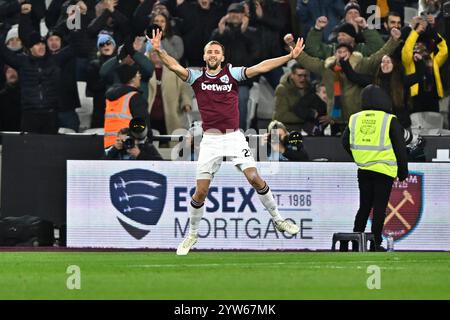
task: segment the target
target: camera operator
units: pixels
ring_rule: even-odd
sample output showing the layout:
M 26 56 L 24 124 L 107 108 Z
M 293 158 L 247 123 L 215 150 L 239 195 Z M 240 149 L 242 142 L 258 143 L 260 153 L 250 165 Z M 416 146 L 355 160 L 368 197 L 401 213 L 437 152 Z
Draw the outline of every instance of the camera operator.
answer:
M 268 126 L 267 145 L 270 145 L 268 158 L 269 161 L 308 161 L 309 157 L 303 145 L 301 132 L 295 131 L 288 132 L 285 125 L 277 120 L 273 120 Z
M 147 137 L 147 133 L 148 129 L 143 119 L 139 118 L 135 118 L 130 121 L 130 127 L 121 128 L 118 132 L 116 140 L 114 144 L 105 150 L 105 159 L 112 160 L 163 160 L 161 156 L 155 147 Z

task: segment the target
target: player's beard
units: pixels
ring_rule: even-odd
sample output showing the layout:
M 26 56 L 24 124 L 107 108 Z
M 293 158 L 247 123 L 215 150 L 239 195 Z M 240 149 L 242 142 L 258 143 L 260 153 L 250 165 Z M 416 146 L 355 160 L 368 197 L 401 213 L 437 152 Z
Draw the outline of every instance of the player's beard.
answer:
M 208 61 L 208 69 L 211 70 L 215 71 L 216 70 L 220 67 L 220 62 L 216 60 L 213 64 L 211 61 Z

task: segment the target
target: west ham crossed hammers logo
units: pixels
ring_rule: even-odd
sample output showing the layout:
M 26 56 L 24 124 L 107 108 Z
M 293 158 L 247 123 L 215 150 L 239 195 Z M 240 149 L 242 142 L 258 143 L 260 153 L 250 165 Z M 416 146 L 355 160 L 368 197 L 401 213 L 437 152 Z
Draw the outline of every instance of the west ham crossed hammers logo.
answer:
M 396 180 L 393 185 L 391 195 L 388 204 L 383 232 L 384 236 L 392 234 L 395 240 L 400 240 L 412 232 L 419 223 L 423 208 L 422 189 L 424 176 L 420 173 L 410 173 L 405 181 L 403 182 Z
M 413 199 L 410 193 L 406 190 L 404 190 L 403 193 L 403 198 L 398 204 L 395 208 L 390 204 L 392 203 L 388 203 L 388 207 L 391 211 L 391 213 L 387 216 L 385 220 L 385 224 L 386 224 L 390 221 L 392 217 L 396 216 L 407 229 L 407 230 L 411 230 L 411 225 L 406 221 L 400 213 L 399 210 L 408 202 L 415 204 Z

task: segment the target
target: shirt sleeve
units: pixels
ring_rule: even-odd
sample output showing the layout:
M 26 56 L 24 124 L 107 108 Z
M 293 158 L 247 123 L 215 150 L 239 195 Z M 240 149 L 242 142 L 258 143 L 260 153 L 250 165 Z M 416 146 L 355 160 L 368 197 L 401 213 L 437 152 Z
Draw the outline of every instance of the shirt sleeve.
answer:
M 245 75 L 245 73 L 246 67 L 230 67 L 230 73 L 232 76 L 236 81 L 240 81 L 247 80 L 247 78 Z
M 188 79 L 187 77 L 186 82 L 190 85 L 191 85 L 201 76 L 202 72 L 199 70 L 188 68 L 187 67 L 188 73 Z

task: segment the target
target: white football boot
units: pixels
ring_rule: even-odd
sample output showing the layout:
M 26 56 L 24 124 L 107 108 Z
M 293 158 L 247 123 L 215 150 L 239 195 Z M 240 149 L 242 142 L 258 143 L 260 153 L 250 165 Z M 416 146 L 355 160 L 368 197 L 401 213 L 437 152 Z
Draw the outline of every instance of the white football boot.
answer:
M 179 245 L 176 252 L 177 255 L 187 255 L 191 248 L 196 244 L 198 240 L 198 236 L 190 235 L 188 235 Z
M 277 230 L 281 232 L 285 231 L 286 232 L 292 235 L 293 235 L 297 234 L 300 230 L 300 228 L 298 226 L 291 222 L 287 220 L 282 220 L 284 221 L 275 221 L 274 223 Z

